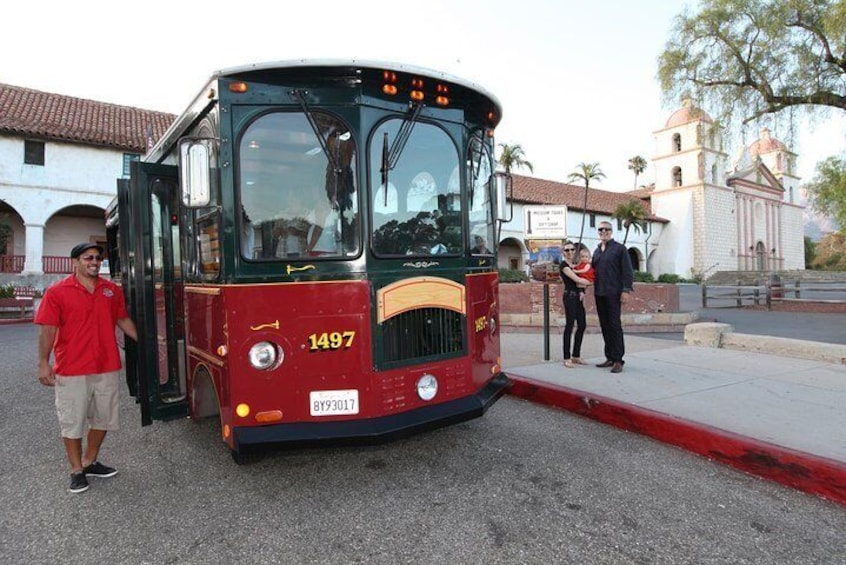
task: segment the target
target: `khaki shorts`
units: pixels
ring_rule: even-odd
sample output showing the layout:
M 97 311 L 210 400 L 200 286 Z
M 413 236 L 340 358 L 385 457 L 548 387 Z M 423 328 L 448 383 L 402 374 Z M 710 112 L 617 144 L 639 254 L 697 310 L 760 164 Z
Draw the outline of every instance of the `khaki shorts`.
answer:
M 72 439 L 83 438 L 86 421 L 91 429 L 106 430 L 118 430 L 119 385 L 119 371 L 107 373 L 64 377 L 56 374 L 55 401 L 62 437 Z

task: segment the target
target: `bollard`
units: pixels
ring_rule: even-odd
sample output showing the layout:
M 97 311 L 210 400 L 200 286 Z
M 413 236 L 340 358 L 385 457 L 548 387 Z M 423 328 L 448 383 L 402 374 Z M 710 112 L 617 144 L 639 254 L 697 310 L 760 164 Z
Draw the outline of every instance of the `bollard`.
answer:
M 550 361 L 550 319 L 549 308 L 550 304 L 549 295 L 549 283 L 545 281 L 544 286 L 543 298 L 544 312 L 544 361 Z
M 773 299 L 779 299 L 783 298 L 783 288 L 780 276 L 776 273 L 771 273 L 768 278 L 768 285 Z

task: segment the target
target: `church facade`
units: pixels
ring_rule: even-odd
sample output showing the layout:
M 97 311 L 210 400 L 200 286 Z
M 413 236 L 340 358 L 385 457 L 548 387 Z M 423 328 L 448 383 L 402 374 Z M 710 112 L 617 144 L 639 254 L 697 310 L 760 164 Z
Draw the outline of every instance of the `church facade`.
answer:
M 682 107 L 670 116 L 664 127 L 654 132 L 657 152 L 653 158 L 655 184 L 649 195 L 652 213 L 669 221 L 662 232 L 660 240 L 648 262 L 650 272 L 707 277 L 718 271 L 769 271 L 804 269 L 804 231 L 803 206 L 798 203 L 800 178 L 796 174 L 796 155 L 764 129 L 759 139 L 744 149 L 730 162 L 719 126 L 703 111 L 695 107 L 690 100 L 684 100 Z
M 568 210 L 568 233 L 571 240 L 582 239 L 580 227 L 582 216 L 590 219 L 583 241 L 592 249 L 598 242 L 594 229 L 598 221 L 616 221 L 613 215 L 617 205 L 637 198 L 645 204 L 648 214 L 642 226 L 628 234 L 626 243 L 634 268 L 654 275 L 673 274 L 688 278 L 706 278 L 720 271 L 762 271 L 804 270 L 804 208 L 800 202 L 800 178 L 796 175 L 797 155 L 763 129 L 760 138 L 731 157 L 724 147 L 722 131 L 707 113 L 685 100 L 680 108 L 672 113 L 662 128 L 654 132 L 656 148 L 652 161 L 655 177 L 654 186 L 625 192 L 617 192 L 590 188 L 585 207 L 584 187 L 513 174 L 515 219 L 504 226 L 500 240 L 500 268 L 521 268 L 530 258 L 529 244 L 524 241 L 519 207 L 526 205 L 566 205 Z M 623 242 L 622 225 L 618 223 L 614 238 Z

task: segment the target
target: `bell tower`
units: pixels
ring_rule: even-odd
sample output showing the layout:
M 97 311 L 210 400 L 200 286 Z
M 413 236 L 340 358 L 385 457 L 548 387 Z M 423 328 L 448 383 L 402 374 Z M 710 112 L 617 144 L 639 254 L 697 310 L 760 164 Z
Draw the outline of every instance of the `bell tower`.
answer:
M 796 165 L 797 155 L 789 150 L 784 143 L 772 137 L 769 128 L 763 128 L 760 132 L 760 138 L 749 146 L 748 151 L 750 158 L 754 159 L 756 157 L 772 172 L 784 188 L 784 202 L 795 205 L 799 200 L 799 182 L 801 177 L 797 176 Z
M 659 274 L 671 273 L 686 277 L 707 274 L 717 268 L 721 270 L 733 269 L 735 260 L 730 258 L 730 246 L 721 248 L 712 244 L 722 240 L 722 235 L 735 233 L 736 228 L 731 215 L 733 211 L 731 192 L 725 185 L 728 156 L 724 153 L 721 129 L 706 112 L 696 106 L 689 97 L 685 97 L 680 108 L 671 115 L 662 129 L 655 131 L 656 153 L 653 159 L 655 174 L 655 189 L 651 196 L 653 213 L 669 220 L 653 262 L 653 270 Z
M 708 114 L 694 105 L 692 100 L 687 97 L 682 100 L 682 107 L 671 115 L 663 129 L 654 132 L 656 143 L 656 154 L 653 160 L 655 169 L 655 191 L 671 190 L 705 184 L 709 184 L 721 186 L 725 184 L 725 172 L 727 168 L 727 156 L 723 151 L 723 139 L 719 128 Z

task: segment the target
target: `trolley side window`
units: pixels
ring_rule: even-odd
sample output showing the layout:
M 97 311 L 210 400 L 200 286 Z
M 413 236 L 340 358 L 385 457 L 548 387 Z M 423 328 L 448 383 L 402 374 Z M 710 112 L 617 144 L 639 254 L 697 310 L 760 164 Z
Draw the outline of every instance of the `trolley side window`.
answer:
M 475 255 L 492 255 L 495 241 L 493 200 L 491 192 L 492 188 L 493 162 L 489 144 L 484 142 L 485 137 L 479 133 L 471 137 L 469 146 L 467 163 L 468 167 L 467 175 L 469 188 L 469 224 L 471 252 Z
M 461 219 L 461 182 L 459 168 L 459 157 L 456 147 L 446 132 L 439 127 L 428 123 L 415 123 L 395 165 L 387 173 L 387 187 L 383 184 L 384 156 L 395 143 L 403 124 L 403 119 L 391 119 L 382 123 L 371 137 L 369 150 L 372 223 L 373 229 L 372 244 L 374 253 L 383 256 L 412 255 L 423 256 L 461 253 L 465 250 Z
M 220 270 L 220 241 L 217 218 L 217 214 L 215 213 L 201 219 L 197 223 L 197 227 L 199 247 L 199 268 L 201 275 L 204 280 L 217 280 Z
M 349 128 L 338 118 L 328 113 L 312 112 L 312 117 L 323 139 L 319 139 L 305 114 L 298 112 L 275 112 L 260 116 L 247 127 L 239 142 L 239 181 L 241 212 L 238 218 L 241 254 L 245 259 L 258 261 L 287 260 L 298 257 L 321 258 L 355 257 L 359 250 L 355 160 L 356 147 Z

